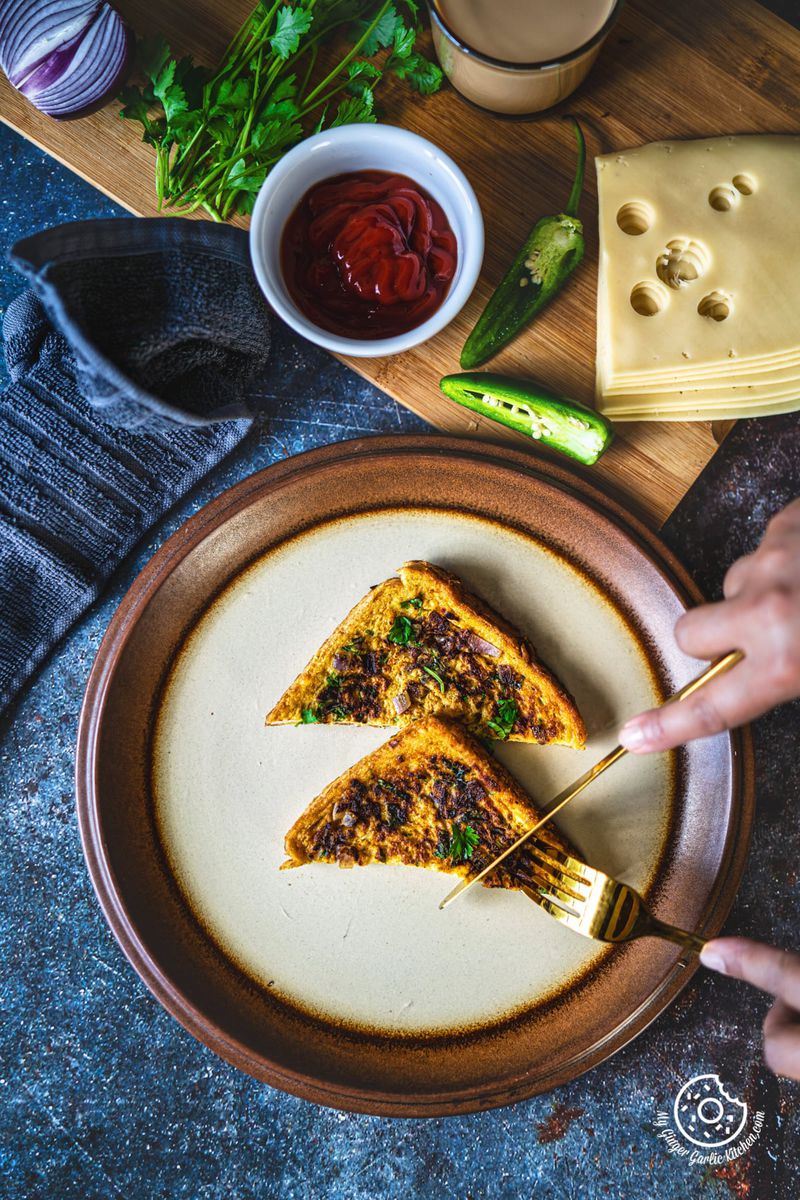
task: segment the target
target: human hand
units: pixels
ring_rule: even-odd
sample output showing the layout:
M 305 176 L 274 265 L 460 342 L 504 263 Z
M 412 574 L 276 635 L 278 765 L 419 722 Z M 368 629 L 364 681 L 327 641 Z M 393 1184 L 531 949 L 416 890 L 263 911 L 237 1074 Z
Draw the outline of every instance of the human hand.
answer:
M 795 500 L 771 520 L 758 550 L 736 561 L 724 577 L 724 601 L 701 606 L 681 616 L 674 631 L 680 648 L 693 657 L 710 660 L 737 648 L 744 652 L 744 660 L 685 700 L 640 714 L 627 722 L 620 732 L 620 743 L 632 752 L 641 753 L 670 749 L 695 738 L 712 735 L 752 720 L 777 705 L 800 695 L 800 500 Z
M 776 1074 L 800 1080 L 800 954 L 789 952 L 744 938 L 719 938 L 708 942 L 699 957 L 706 967 L 747 982 L 776 997 L 775 1002 L 769 1011 L 764 1022 L 764 1058 L 766 1063 Z

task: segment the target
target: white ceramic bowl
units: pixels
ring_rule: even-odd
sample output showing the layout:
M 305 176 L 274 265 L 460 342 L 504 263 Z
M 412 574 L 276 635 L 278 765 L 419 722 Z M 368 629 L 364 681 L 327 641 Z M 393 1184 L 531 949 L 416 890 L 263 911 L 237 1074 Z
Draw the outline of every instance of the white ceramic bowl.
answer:
M 475 193 L 463 172 L 452 159 L 425 138 L 394 126 L 358 124 L 339 127 L 313 135 L 286 154 L 272 169 L 257 196 L 250 228 L 250 252 L 257 281 L 273 309 L 290 327 L 309 340 L 336 353 L 359 357 L 377 357 L 395 354 L 426 341 L 452 321 L 471 294 L 481 269 L 484 246 L 483 220 Z M 363 170 L 383 170 L 405 175 L 423 187 L 442 206 L 457 240 L 457 268 L 444 302 L 428 320 L 411 330 L 393 337 L 374 339 L 356 339 L 339 336 L 316 326 L 297 307 L 285 286 L 280 265 L 280 242 L 285 223 L 305 193 L 320 181 L 344 173 Z

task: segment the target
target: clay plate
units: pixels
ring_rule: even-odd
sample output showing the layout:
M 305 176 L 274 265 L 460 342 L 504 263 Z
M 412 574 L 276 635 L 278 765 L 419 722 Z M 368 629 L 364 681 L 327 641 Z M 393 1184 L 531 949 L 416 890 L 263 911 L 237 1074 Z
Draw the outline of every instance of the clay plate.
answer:
M 625 712 L 673 691 L 698 669 L 673 645 L 673 622 L 700 595 L 679 565 L 647 527 L 576 472 L 498 445 L 433 436 L 367 439 L 311 451 L 250 477 L 205 507 L 170 538 L 135 581 L 108 628 L 90 677 L 80 723 L 77 768 L 78 813 L 87 864 L 105 915 L 128 958 L 157 999 L 197 1038 L 252 1076 L 322 1104 L 387 1115 L 440 1115 L 504 1105 L 568 1082 L 624 1046 L 671 1002 L 697 966 L 673 946 L 648 939 L 609 951 L 563 928 L 521 896 L 478 889 L 443 914 L 435 906 L 450 882 L 439 873 L 377 867 L 344 872 L 326 864 L 278 874 L 283 832 L 319 787 L 387 736 L 385 731 L 337 727 L 263 729 L 263 714 L 351 603 L 408 557 L 428 557 L 454 569 L 522 626 L 577 696 L 592 734 L 588 751 L 501 745 L 496 753 L 542 801 L 607 746 Z M 752 769 L 748 738 L 740 734 L 704 740 L 674 756 L 626 761 L 572 806 L 561 825 L 590 861 L 639 885 L 660 917 L 711 936 L 726 919 L 743 867 L 752 821 Z

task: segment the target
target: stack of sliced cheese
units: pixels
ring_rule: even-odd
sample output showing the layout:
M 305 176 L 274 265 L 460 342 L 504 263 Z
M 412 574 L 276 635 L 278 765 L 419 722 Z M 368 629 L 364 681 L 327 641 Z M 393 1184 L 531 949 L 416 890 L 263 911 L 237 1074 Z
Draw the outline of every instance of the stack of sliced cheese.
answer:
M 779 413 L 800 409 L 800 136 L 734 136 L 697 141 L 657 143 L 597 158 L 600 234 L 598 309 L 597 397 L 599 410 L 615 420 L 708 420 Z

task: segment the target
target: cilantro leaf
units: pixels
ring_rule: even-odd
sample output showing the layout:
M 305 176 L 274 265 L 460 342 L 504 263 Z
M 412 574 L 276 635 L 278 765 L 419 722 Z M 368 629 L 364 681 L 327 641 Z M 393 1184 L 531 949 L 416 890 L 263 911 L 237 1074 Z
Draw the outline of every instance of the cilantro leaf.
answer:
M 190 56 L 185 56 L 177 62 L 174 80 L 183 90 L 190 109 L 201 109 L 203 102 L 205 86 L 211 81 L 211 74 L 207 68 L 195 65 Z
M 160 95 L 168 124 L 172 126 L 177 118 L 188 110 L 188 103 L 184 89 L 178 84 L 173 84 Z
M 207 122 L 206 128 L 216 144 L 225 148 L 232 146 L 236 137 L 236 129 L 232 115 L 219 114 Z
M 392 51 L 393 55 L 400 59 L 407 59 L 413 51 L 416 39 L 416 31 L 400 23 L 395 26 L 392 47 Z
M 245 106 L 250 98 L 252 87 L 248 79 L 242 78 L 237 79 L 224 79 L 216 90 L 214 97 L 214 105 L 217 110 L 231 109 L 235 112 Z
M 301 720 L 298 724 L 318 723 L 318 718 L 312 708 L 303 708 L 301 714 Z
M 300 5 L 292 7 L 286 5 L 277 12 L 276 30 L 269 40 L 270 47 L 280 59 L 286 60 L 297 51 L 301 36 L 307 32 L 311 26 L 314 13 Z
M 229 186 L 247 192 L 257 192 L 264 181 L 266 173 L 263 167 L 256 165 L 248 167 L 243 158 L 239 158 L 234 164 L 228 177 Z
M 398 22 L 402 23 L 402 19 L 398 15 L 393 3 L 387 9 L 361 47 L 362 53 L 368 57 L 373 56 L 379 50 L 392 44 Z M 369 27 L 371 21 L 363 19 L 357 23 L 357 29 L 360 34 Z
M 177 66 L 177 60 L 170 58 L 161 63 L 158 70 L 150 72 L 150 77 L 152 81 L 154 94 L 160 99 L 173 83 Z
M 400 607 L 402 608 L 411 607 L 417 610 L 421 609 L 424 600 L 422 592 L 415 597 L 402 601 Z
M 443 859 L 449 857 L 455 865 L 457 865 L 470 859 L 473 855 L 480 842 L 479 835 L 471 825 L 460 826 L 453 821 L 449 845 L 445 840 L 440 839 L 440 843 L 435 852 L 436 857 Z
M 374 123 L 376 119 L 373 110 L 374 104 L 372 90 L 367 90 L 361 95 L 348 97 L 340 103 L 330 127 L 359 123 Z
M 172 57 L 170 48 L 163 36 L 157 35 L 153 37 L 139 39 L 136 48 L 136 64 L 151 81 L 158 77 L 166 64 Z
M 261 120 L 284 120 L 300 117 L 300 110 L 296 98 L 297 89 L 295 76 L 290 76 L 289 78 L 280 82 L 272 95 L 261 111 Z
M 153 123 L 150 118 L 149 112 L 151 105 L 144 97 L 140 88 L 130 85 L 121 89 L 118 99 L 124 105 L 118 114 L 124 119 L 139 121 L 144 127 L 146 132 L 150 130 Z
M 465 861 L 471 858 L 480 841 L 479 836 L 472 826 L 466 825 L 460 828 L 454 822 L 451 848 L 451 856 L 454 861 Z
M 283 120 L 271 120 L 256 125 L 251 132 L 250 141 L 252 152 L 258 156 L 273 155 L 287 145 L 296 141 L 302 136 L 302 128 L 297 121 Z
M 407 82 L 422 95 L 431 95 L 440 89 L 443 79 L 443 73 L 440 67 L 420 54 L 414 53 L 406 58 L 391 64 L 394 74 Z
M 410 644 L 417 644 L 414 638 L 414 628 L 411 620 L 402 614 L 398 614 L 395 619 L 391 629 L 387 635 L 387 640 L 397 645 L 404 646 Z
M 381 70 L 374 64 L 366 60 L 356 60 L 348 65 L 348 79 L 347 90 L 351 95 L 363 96 L 368 89 L 370 92 L 382 75 Z
M 500 699 L 497 705 L 496 719 L 486 721 L 488 727 L 492 729 L 501 740 L 505 740 L 513 730 L 519 714 L 518 708 L 515 702 L 507 697 Z
M 177 117 L 199 104 L 202 87 L 207 77 L 207 72 L 202 68 L 195 67 L 188 56 L 180 60 L 171 59 L 161 64 L 159 69 L 151 72 L 153 96 L 161 102 L 169 126 L 171 126 Z

